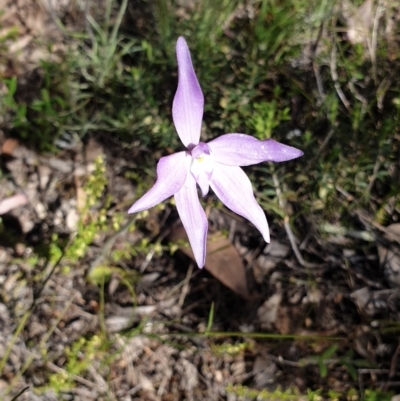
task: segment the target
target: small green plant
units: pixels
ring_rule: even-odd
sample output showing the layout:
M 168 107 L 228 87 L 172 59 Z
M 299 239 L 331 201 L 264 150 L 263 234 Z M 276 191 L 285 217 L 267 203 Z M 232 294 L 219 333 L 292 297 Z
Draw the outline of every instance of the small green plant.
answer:
M 101 361 L 101 355 L 108 350 L 104 350 L 104 343 L 100 337 L 95 335 L 89 339 L 81 338 L 75 342 L 65 350 L 66 363 L 63 369 L 61 369 L 56 373 L 50 375 L 48 385 L 35 389 L 40 393 L 45 391 L 51 389 L 57 394 L 68 391 L 74 388 L 76 383 L 76 377 L 83 377 L 91 365 L 92 367 L 94 361 Z
M 9 120 L 13 119 L 12 120 L 12 127 L 19 128 L 26 128 L 28 122 L 26 114 L 27 114 L 27 108 L 25 104 L 21 103 L 17 103 L 15 99 L 15 95 L 17 88 L 17 77 L 14 77 L 4 80 L 4 83 L 7 89 L 5 95 L 1 97 L 0 104 L 0 110 L 3 117 L 9 115 Z M 9 125 L 10 121 L 7 122 Z
M 85 46 L 85 51 L 86 57 L 81 57 L 77 60 L 82 75 L 96 87 L 103 89 L 107 88 L 112 82 L 116 74 L 121 75 L 124 68 L 122 62 L 124 56 L 143 49 L 137 45 L 135 40 L 125 38 L 121 35 L 118 35 L 121 25 L 122 20 L 128 4 L 128 0 L 123 0 L 111 28 L 111 22 L 110 24 L 113 0 L 107 0 L 106 12 L 104 18 L 103 25 L 92 18 L 90 14 L 86 15 L 93 31 L 90 37 L 91 43 L 91 47 Z
M 255 135 L 258 139 L 263 140 L 271 138 L 273 130 L 281 124 L 282 122 L 290 120 L 290 112 L 288 107 L 280 108 L 276 99 L 269 102 L 259 103 L 254 104 L 254 114 L 249 120 L 248 124 L 251 130 L 255 132 Z M 276 87 L 275 94 L 279 93 L 278 87 Z
M 323 394 L 322 390 L 307 390 L 307 395 L 302 395 L 295 389 L 282 390 L 278 388 L 274 391 L 252 389 L 246 386 L 238 385 L 230 385 L 225 389 L 229 393 L 235 394 L 241 400 L 255 400 L 278 401 L 297 401 L 301 400 L 308 401 L 337 401 L 341 400 L 350 401 L 356 401 L 360 400 L 369 401 L 390 401 L 392 397 L 391 393 L 384 392 L 377 390 L 366 390 L 364 394 L 360 397 L 359 392 L 353 388 L 349 389 L 344 393 L 339 393 L 334 391 L 330 391 L 326 394 Z
M 254 346 L 250 343 L 246 342 L 242 342 L 231 344 L 225 341 L 223 344 L 212 344 L 212 346 L 211 347 L 214 353 L 221 356 L 226 355 L 235 356 L 240 354 L 247 350 L 249 350 Z
M 326 377 L 328 372 L 328 370 L 326 365 L 331 362 L 330 360 L 332 356 L 336 353 L 338 346 L 335 344 L 331 346 L 326 350 L 319 356 L 313 358 L 313 359 L 318 366 L 320 370 L 320 373 L 321 377 Z M 310 358 L 308 358 L 306 362 L 310 363 Z
M 226 389 L 227 393 L 233 394 L 243 400 L 257 400 L 280 401 L 298 401 L 301 396 L 295 389 L 288 389 L 284 391 L 278 388 L 274 391 L 252 389 L 246 386 L 240 385 L 229 385 Z M 318 399 L 316 393 L 313 392 L 312 394 L 309 394 L 307 400 L 310 401 L 322 401 L 322 397 Z
M 42 61 L 39 74 L 43 76 L 42 85 L 38 93 L 33 94 L 33 100 L 29 101 L 23 98 L 16 100 L 17 88 L 21 93 L 26 88 L 18 88 L 18 80 L 16 76 L 10 78 L 3 81 L 7 89 L 5 95 L 0 100 L 0 111 L 3 116 L 2 126 L 16 133 L 22 139 L 24 143 L 35 147 L 41 151 L 55 151 L 55 141 L 64 130 L 69 118 L 69 91 L 65 89 L 66 73 L 54 63 Z
M 83 189 L 86 197 L 85 204 L 80 212 L 80 217 L 77 232 L 72 242 L 68 247 L 66 251 L 65 259 L 73 263 L 81 258 L 85 256 L 87 248 L 93 241 L 97 235 L 107 227 L 108 223 L 106 213 L 110 199 L 106 197 L 102 205 L 101 203 L 107 184 L 105 160 L 103 156 L 99 156 L 95 161 L 94 170 L 88 179 Z M 94 212 L 95 208 L 98 211 Z

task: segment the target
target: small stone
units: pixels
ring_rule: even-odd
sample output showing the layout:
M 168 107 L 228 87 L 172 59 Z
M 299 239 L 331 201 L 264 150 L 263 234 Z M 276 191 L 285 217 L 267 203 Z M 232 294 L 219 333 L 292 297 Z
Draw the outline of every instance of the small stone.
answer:
M 264 274 L 267 274 L 290 253 L 290 249 L 287 245 L 283 244 L 278 241 L 271 240 L 271 241 L 265 248 L 263 252 L 257 259 L 257 263 L 260 268 Z
M 281 292 L 277 292 L 265 301 L 260 307 L 257 312 L 259 320 L 261 321 L 262 325 L 267 328 L 271 326 L 271 324 L 275 323 L 277 319 L 278 315 L 278 311 L 282 300 L 282 296 Z
M 50 179 L 51 173 L 52 172 L 50 168 L 49 167 L 44 165 L 40 165 L 39 167 L 38 165 L 39 181 L 39 185 L 41 190 L 45 190 L 47 187 Z
M 34 208 L 36 212 L 38 217 L 40 220 L 44 220 L 47 215 L 47 211 L 44 205 L 40 202 L 36 202 L 34 205 Z
M 76 210 L 74 209 L 73 209 L 69 211 L 66 217 L 66 225 L 69 231 L 72 232 L 76 231 L 77 229 L 78 224 L 79 220 L 79 216 Z
M 58 171 L 62 173 L 71 173 L 73 170 L 73 165 L 72 161 L 68 161 L 57 158 L 50 158 L 48 161 L 48 165 L 53 169 Z

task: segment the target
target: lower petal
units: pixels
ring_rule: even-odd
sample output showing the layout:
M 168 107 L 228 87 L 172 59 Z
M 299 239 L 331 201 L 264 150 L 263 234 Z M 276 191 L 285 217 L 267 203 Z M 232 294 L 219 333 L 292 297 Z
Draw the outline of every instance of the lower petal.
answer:
M 248 177 L 240 167 L 223 165 L 219 163 L 215 163 L 210 185 L 213 190 L 219 199 L 231 210 L 252 222 L 261 233 L 266 242 L 270 241 L 269 229 L 266 217 L 262 209 L 254 197 L 251 183 Z
M 157 164 L 157 180 L 153 187 L 144 195 L 129 209 L 128 213 L 136 213 L 150 208 L 154 206 L 178 192 L 185 182 L 189 171 L 191 157 L 184 151 L 167 156 L 162 157 Z
M 196 182 L 193 176 L 189 174 L 185 183 L 179 191 L 175 195 L 176 206 L 183 225 L 186 231 L 197 263 L 200 269 L 204 266 L 206 254 L 206 242 L 208 226 L 207 218 L 198 198 Z

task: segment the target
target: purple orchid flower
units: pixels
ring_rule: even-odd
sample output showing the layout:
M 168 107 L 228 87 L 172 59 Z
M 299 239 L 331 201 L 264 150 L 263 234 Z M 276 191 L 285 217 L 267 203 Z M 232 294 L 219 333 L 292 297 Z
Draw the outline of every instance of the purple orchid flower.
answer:
M 299 150 L 270 139 L 262 141 L 248 135 L 236 133 L 225 134 L 207 143 L 199 142 L 203 115 L 204 97 L 193 67 L 189 50 L 184 38 L 180 37 L 177 42 L 176 49 L 178 65 L 178 86 L 172 109 L 173 119 L 178 135 L 187 150 L 163 157 L 159 161 L 157 167 L 157 180 L 153 187 L 130 208 L 128 213 L 136 213 L 150 208 L 174 195 L 178 212 L 188 236 L 198 266 L 202 268 L 205 264 L 208 223 L 206 215 L 199 201 L 196 184 L 200 187 L 203 196 L 207 195 L 210 186 L 217 196 L 228 208 L 252 222 L 261 233 L 266 242 L 270 242 L 269 229 L 265 214 L 255 199 L 250 180 L 239 166 L 247 166 L 267 161 L 282 162 L 299 157 L 304 154 Z

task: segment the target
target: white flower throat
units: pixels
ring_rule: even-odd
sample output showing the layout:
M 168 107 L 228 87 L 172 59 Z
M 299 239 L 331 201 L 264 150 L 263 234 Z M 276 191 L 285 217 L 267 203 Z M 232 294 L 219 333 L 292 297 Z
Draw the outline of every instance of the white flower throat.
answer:
M 214 158 L 211 152 L 209 146 L 205 143 L 201 142 L 188 152 L 192 157 L 190 171 L 200 188 L 203 196 L 207 195 L 214 166 Z

